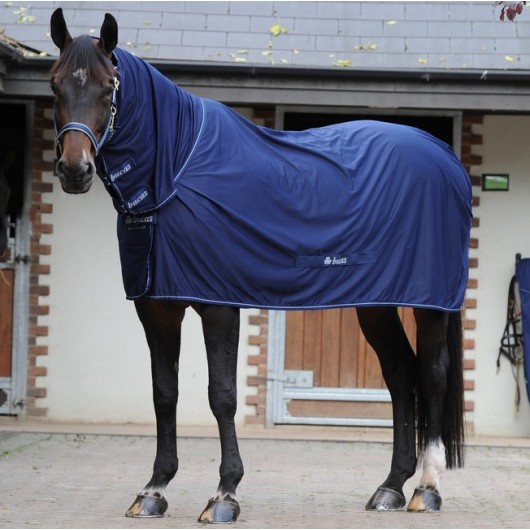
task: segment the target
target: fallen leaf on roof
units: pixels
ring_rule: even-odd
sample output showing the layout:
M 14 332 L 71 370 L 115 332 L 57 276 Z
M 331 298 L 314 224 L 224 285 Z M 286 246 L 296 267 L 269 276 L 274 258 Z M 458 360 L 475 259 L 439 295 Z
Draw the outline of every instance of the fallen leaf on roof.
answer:
M 283 33 L 287 33 L 287 29 L 283 27 L 278 23 L 270 27 L 269 31 L 272 35 L 277 36 Z

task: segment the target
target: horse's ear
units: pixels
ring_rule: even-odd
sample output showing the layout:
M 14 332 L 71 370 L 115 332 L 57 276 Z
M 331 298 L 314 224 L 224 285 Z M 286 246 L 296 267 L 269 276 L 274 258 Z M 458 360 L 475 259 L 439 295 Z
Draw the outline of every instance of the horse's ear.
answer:
M 109 56 L 116 47 L 118 42 L 118 25 L 116 19 L 110 14 L 106 12 L 104 21 L 101 28 L 100 34 L 99 45 L 102 50 Z
M 64 50 L 73 40 L 68 30 L 63 14 L 62 8 L 57 8 L 53 13 L 50 20 L 51 36 L 53 41 L 60 51 L 62 53 Z

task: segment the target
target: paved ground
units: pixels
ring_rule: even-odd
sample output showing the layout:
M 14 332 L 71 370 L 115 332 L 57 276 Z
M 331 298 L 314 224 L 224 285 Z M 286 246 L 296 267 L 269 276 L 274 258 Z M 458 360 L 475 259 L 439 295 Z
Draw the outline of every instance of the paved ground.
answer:
M 434 514 L 412 514 L 405 512 L 366 512 L 363 505 L 386 474 L 391 454 L 389 431 L 379 430 L 289 428 L 272 430 L 244 430 L 240 435 L 246 474 L 238 492 L 242 511 L 235 528 L 530 528 L 530 440 L 474 440 L 468 449 L 466 469 L 445 473 L 442 486 L 444 505 L 441 512 Z M 180 472 L 168 489 L 169 511 L 163 519 L 126 519 L 123 514 L 135 497 L 135 493 L 149 478 L 155 446 L 152 428 L 39 424 L 24 424 L 1 420 L 0 425 L 0 528 L 128 528 L 141 529 L 198 527 L 197 517 L 216 488 L 219 451 L 217 440 L 208 429 L 184 429 L 179 440 Z M 406 493 L 409 497 L 420 473 L 407 484 Z

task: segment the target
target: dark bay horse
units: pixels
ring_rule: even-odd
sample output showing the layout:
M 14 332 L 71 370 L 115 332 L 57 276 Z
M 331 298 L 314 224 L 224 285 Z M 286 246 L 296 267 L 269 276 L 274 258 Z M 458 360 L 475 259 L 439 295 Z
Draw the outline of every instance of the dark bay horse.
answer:
M 192 307 L 201 316 L 209 369 L 209 402 L 219 427 L 222 455 L 219 487 L 198 520 L 202 522 L 235 522 L 240 512 L 235 491 L 244 474 L 234 423 L 236 407 L 236 372 L 240 306 L 295 309 L 323 307 L 356 306 L 362 330 L 378 356 L 393 403 L 394 448 L 389 474 L 365 505 L 368 510 L 399 510 L 407 504 L 402 487 L 422 461 L 423 473 L 407 508 L 412 511 L 440 510 L 439 480 L 444 469 L 463 466 L 464 439 L 461 307 L 466 287 L 471 205 L 469 178 L 448 147 L 420 131 L 402 126 L 365 122 L 296 133 L 267 130 L 250 124 L 222 105 L 190 95 L 158 74 L 152 67 L 118 48 L 118 27 L 115 19 L 106 13 L 99 38 L 70 36 L 61 8 L 51 16 L 51 35 L 61 54 L 51 70 L 51 86 L 55 99 L 59 178 L 65 193 L 87 193 L 96 174 L 102 178 L 118 212 L 118 235 L 127 297 L 133 299 L 150 348 L 158 447 L 152 476 L 127 512 L 130 517 L 162 516 L 168 507 L 164 491 L 177 472 L 176 415 L 181 324 L 187 307 Z M 332 245 L 291 255 L 289 271 L 273 267 L 284 258 L 274 254 L 282 239 L 296 246 L 308 231 L 310 240 L 319 240 L 324 223 L 339 231 Z M 413 306 L 417 327 L 417 347 L 413 352 L 398 316 L 397 305 Z M 371 222 L 350 240 L 349 216 L 369 217 Z M 278 227 L 264 217 L 273 206 L 277 216 L 296 209 L 292 219 Z M 354 170 L 340 166 L 354 148 L 360 152 Z M 382 214 L 369 216 L 387 191 L 391 194 Z M 333 213 L 320 223 L 317 211 L 332 201 Z M 259 256 L 260 271 L 236 269 Z M 343 195 L 362 197 L 344 213 Z M 439 248 L 414 250 L 419 233 L 422 245 L 442 244 Z M 289 197 L 282 197 L 280 179 L 289 180 Z M 258 295 L 243 290 L 246 281 L 259 286 Z M 432 292 L 446 287 L 444 302 L 437 302 Z M 392 277 L 390 264 L 396 259 L 403 272 Z M 387 221 L 375 237 L 370 232 L 382 217 Z M 143 113 L 159 104 L 163 111 L 154 117 Z M 359 185 L 363 166 L 369 166 L 368 179 Z M 295 278 L 307 281 L 300 291 L 291 284 Z M 203 253 L 206 232 L 214 242 Z M 263 221 L 245 220 L 257 210 Z M 235 239 L 236 251 L 225 245 L 225 239 Z M 390 171 L 392 179 L 382 187 L 378 184 Z M 332 197 L 332 181 L 343 187 Z M 205 115 L 215 129 L 206 133 Z M 254 159 L 256 146 L 267 152 Z M 353 293 L 342 303 L 341 291 Z M 181 273 L 176 283 L 168 278 L 174 273 Z M 245 133 L 232 142 L 234 131 Z M 406 195 L 403 210 L 396 205 Z M 421 190 L 435 184 L 436 192 Z M 321 187 L 320 174 L 329 175 Z M 215 162 L 205 170 L 209 156 Z M 362 133 L 366 141 L 353 141 Z M 254 191 L 262 180 L 267 186 Z M 221 225 L 221 236 L 212 231 Z M 399 252 L 384 259 L 385 252 Z M 166 137 L 178 145 L 167 145 Z

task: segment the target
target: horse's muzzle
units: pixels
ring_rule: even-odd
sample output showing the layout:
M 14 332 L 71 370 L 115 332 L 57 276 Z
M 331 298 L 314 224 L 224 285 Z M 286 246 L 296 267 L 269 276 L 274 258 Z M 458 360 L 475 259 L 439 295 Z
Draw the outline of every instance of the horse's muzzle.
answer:
M 93 178 L 96 173 L 94 164 L 90 161 L 82 161 L 77 164 L 70 164 L 61 159 L 58 163 L 57 168 L 57 173 L 63 189 L 66 193 L 73 194 L 79 194 L 86 193 L 90 188 L 92 184 Z

